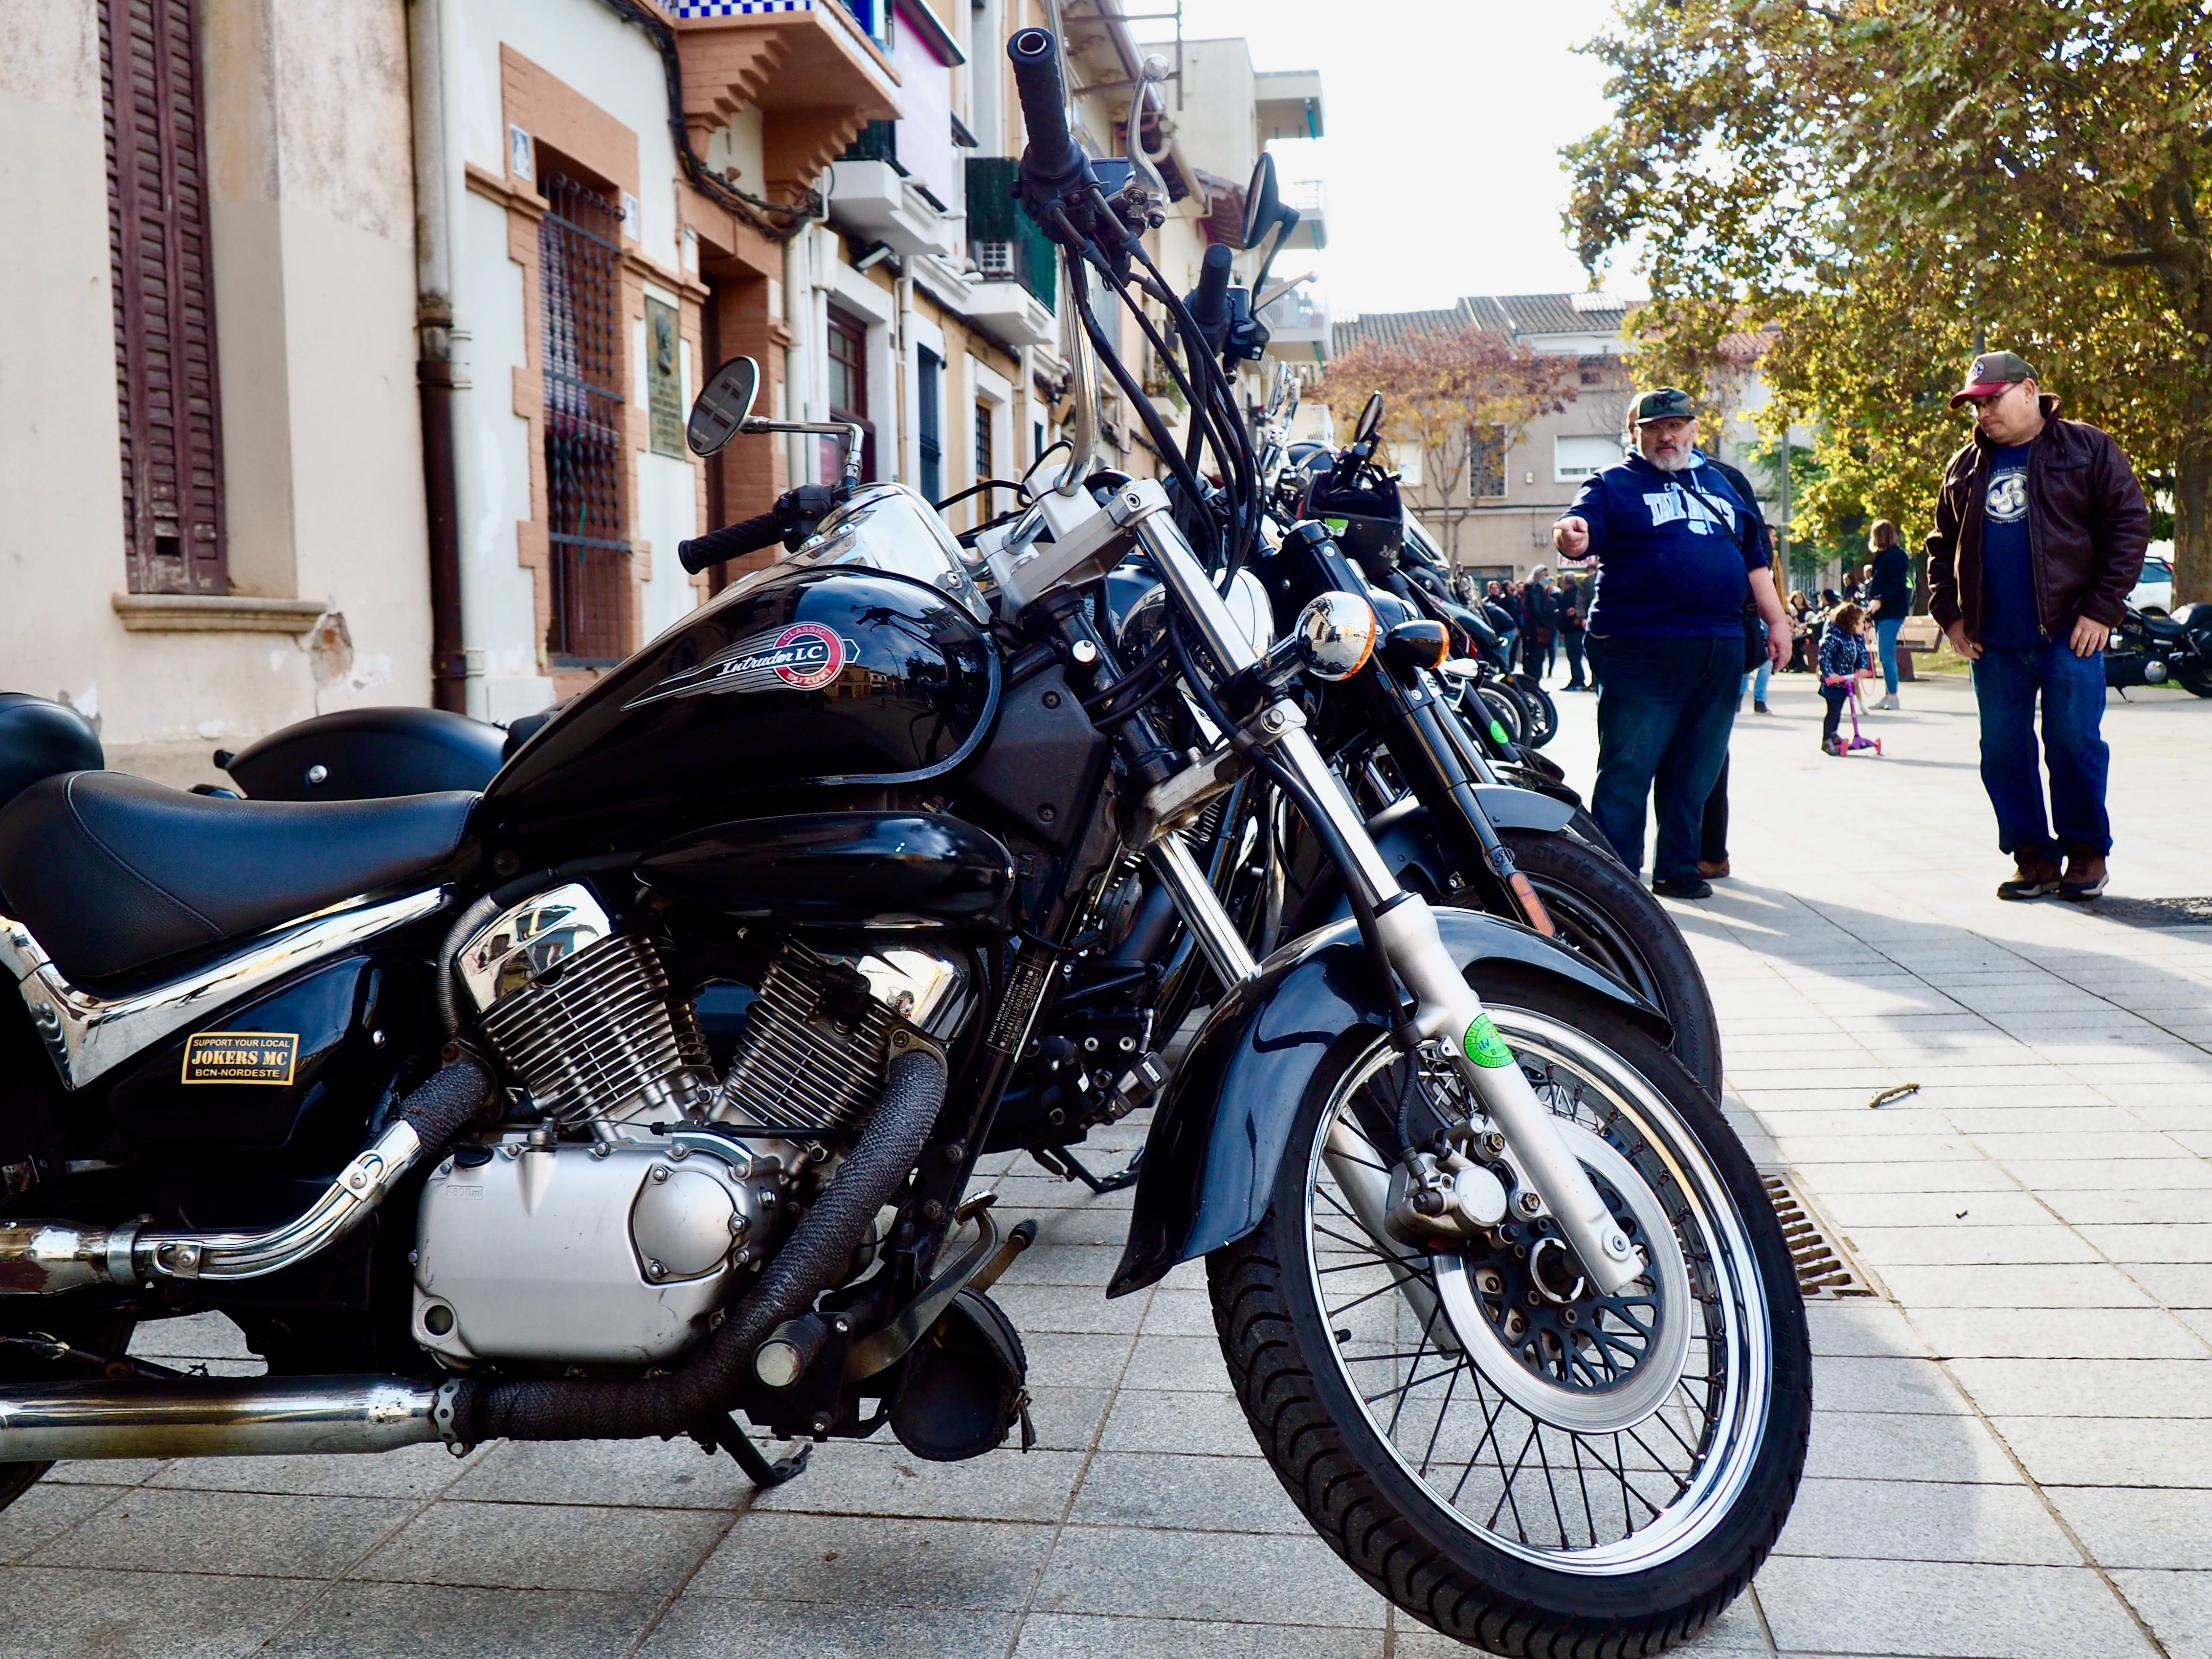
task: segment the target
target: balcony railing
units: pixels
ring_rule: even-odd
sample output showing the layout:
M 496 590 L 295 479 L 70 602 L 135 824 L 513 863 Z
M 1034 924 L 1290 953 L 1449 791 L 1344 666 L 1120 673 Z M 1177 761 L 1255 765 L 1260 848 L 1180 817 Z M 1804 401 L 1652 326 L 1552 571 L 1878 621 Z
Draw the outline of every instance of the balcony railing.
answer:
M 1056 248 L 1021 209 L 1011 192 L 1019 171 L 1018 160 L 1003 157 L 971 157 L 967 160 L 966 191 L 971 254 L 988 280 L 1016 281 L 1049 311 L 1056 309 Z

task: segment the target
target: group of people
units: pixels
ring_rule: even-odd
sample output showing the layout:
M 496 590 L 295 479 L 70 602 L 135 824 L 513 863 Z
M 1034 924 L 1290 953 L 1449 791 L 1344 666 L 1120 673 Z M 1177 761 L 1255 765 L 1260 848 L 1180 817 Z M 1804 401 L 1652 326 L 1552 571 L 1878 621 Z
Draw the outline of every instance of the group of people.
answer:
M 1539 565 L 1527 582 L 1488 580 L 1481 605 L 1486 617 L 1507 641 L 1510 661 L 1522 671 L 1542 678 L 1553 672 L 1562 650 L 1567 657 L 1569 677 L 1565 690 L 1597 690 L 1594 665 L 1586 672 L 1587 617 L 1589 601 L 1588 585 L 1565 572 L 1554 573 Z
M 1897 635 L 1911 609 L 1911 562 L 1891 523 L 1876 526 L 1873 562 L 1833 605 L 1785 605 L 1772 577 L 1773 543 L 1747 479 L 1699 447 L 1696 405 L 1671 386 L 1642 394 L 1631 409 L 1633 453 L 1589 478 L 1553 532 L 1561 557 L 1598 566 L 1583 623 L 1593 677 L 1600 677 L 1598 770 L 1589 810 L 1629 868 L 1642 869 L 1648 804 L 1656 801 L 1658 830 L 1651 886 L 1663 895 L 1702 898 L 1727 865 L 1702 859 L 1717 793 L 1724 808 L 1729 741 L 1747 677 L 1756 677 L 1755 708 L 1765 705 L 1765 675 L 1790 662 L 1806 637 L 1828 703 L 1822 746 L 1838 753 L 1838 720 L 1852 687 L 1880 669 L 1895 708 Z M 1981 774 L 2014 874 L 1998 887 L 1999 897 L 2092 899 L 2105 890 L 2112 839 L 2105 798 L 2110 753 L 2100 733 L 2106 691 L 2101 653 L 2139 574 L 2148 538 L 2148 508 L 2130 465 L 2108 434 L 2057 416 L 2058 402 L 2016 353 L 1976 356 L 1951 408 L 1972 410 L 1976 433 L 1946 466 L 1928 548 L 1929 611 L 1972 668 L 1980 722 Z

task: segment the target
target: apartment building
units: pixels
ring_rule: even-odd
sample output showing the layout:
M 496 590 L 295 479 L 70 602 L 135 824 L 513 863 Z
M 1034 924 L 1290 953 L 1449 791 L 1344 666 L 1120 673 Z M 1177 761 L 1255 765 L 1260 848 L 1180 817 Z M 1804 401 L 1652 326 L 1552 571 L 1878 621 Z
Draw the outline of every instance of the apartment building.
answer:
M 208 751 L 349 704 L 428 702 L 504 722 L 570 694 L 695 606 L 732 573 L 684 574 L 676 544 L 710 526 L 761 512 L 790 483 L 833 476 L 835 441 L 744 438 L 704 464 L 683 445 L 684 412 L 715 363 L 742 352 L 762 364 L 762 412 L 861 425 L 866 477 L 902 479 L 934 498 L 1025 471 L 1059 436 L 1072 386 L 1054 255 L 1011 197 L 1023 127 L 1002 46 L 1018 27 L 1058 21 L 1081 140 L 1098 156 L 1123 154 L 1130 98 L 1146 58 L 1109 0 L 24 0 L 0 25 L 0 196 L 20 234 L 0 240 L 0 307 L 42 325 L 0 333 L 0 383 L 37 390 L 0 404 L 0 467 L 15 509 L 0 527 L 0 687 L 64 696 L 99 720 L 118 761 L 182 781 L 207 776 Z M 1255 76 L 1241 41 L 1196 42 L 1138 137 L 1173 197 L 1155 255 L 1183 289 L 1211 240 L 1235 240 L 1244 174 L 1268 138 L 1321 131 L 1319 77 Z M 1109 456 L 1133 473 L 1156 470 L 1146 424 L 1110 391 L 1104 409 Z M 1179 431 L 1182 411 L 1132 327 L 1112 322 L 1164 422 Z M 1288 297 L 1285 349 L 1316 356 L 1326 314 L 1304 293 Z

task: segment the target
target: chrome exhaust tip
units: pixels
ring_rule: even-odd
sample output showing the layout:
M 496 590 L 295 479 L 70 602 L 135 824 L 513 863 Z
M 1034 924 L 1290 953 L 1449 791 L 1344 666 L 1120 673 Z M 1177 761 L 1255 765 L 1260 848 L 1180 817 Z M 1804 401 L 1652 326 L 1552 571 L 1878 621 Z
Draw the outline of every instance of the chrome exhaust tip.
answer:
M 257 1378 L 191 1378 L 33 1385 L 0 1390 L 0 1462 L 120 1458 L 370 1453 L 439 1440 L 438 1387 L 393 1376 Z

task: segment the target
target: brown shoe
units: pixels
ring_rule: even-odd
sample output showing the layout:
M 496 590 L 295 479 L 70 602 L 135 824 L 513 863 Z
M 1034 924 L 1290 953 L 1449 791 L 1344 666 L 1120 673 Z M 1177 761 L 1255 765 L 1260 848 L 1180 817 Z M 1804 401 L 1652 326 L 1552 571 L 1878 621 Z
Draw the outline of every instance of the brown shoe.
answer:
M 2081 848 L 2069 848 L 2065 871 L 2058 889 L 2061 897 L 2072 902 L 2085 902 L 2095 898 L 2105 890 L 2108 884 L 2106 860 L 2103 855 Z
M 1696 868 L 1701 877 L 1710 879 L 1728 878 L 1731 873 L 1729 862 L 1725 858 L 1717 862 L 1711 862 L 1701 860 L 1698 861 Z
M 2060 872 L 2057 864 L 2039 856 L 2016 857 L 2016 874 L 2014 878 L 2001 884 L 1997 890 L 1998 898 L 2009 901 L 2027 900 L 2060 890 Z

